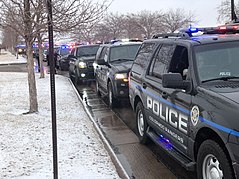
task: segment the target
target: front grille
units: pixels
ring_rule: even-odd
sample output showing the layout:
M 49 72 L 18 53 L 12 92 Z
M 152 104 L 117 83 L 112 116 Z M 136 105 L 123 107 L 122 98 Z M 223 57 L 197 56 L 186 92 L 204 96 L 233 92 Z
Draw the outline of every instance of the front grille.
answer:
M 87 67 L 89 68 L 93 68 L 93 62 L 87 62 Z

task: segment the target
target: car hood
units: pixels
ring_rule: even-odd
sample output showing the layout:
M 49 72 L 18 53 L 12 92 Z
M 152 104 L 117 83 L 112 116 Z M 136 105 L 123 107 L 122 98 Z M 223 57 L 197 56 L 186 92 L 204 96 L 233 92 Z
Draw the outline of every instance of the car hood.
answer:
M 239 104 L 239 84 L 228 84 L 224 85 L 217 85 L 209 90 L 212 91 L 223 97 L 224 97 L 230 100 L 235 102 L 235 103 Z
M 239 104 L 239 91 L 235 92 L 225 93 L 219 93 L 220 95 L 226 97 L 226 98 L 231 100 Z
M 118 72 L 128 72 L 130 69 L 133 63 L 133 61 L 125 61 L 123 62 L 119 62 L 121 63 L 115 62 L 114 61 L 113 65 Z

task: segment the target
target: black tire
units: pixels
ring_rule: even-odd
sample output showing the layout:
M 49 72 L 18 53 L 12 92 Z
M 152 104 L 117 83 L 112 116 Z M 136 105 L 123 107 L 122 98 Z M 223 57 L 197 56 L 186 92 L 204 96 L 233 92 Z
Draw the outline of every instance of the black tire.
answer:
M 75 74 L 75 85 L 80 85 L 82 82 L 79 78 L 77 71 Z
M 75 82 L 73 81 L 74 79 L 70 71 L 69 72 L 69 76 L 72 82 Z
M 233 179 L 234 177 L 233 171 L 230 160 L 228 158 L 224 151 L 218 143 L 212 140 L 205 140 L 201 145 L 198 152 L 197 157 L 197 173 L 198 179 L 201 179 L 214 178 L 218 176 L 218 178 Z
M 112 108 L 116 107 L 117 105 L 118 100 L 114 97 L 113 88 L 111 82 L 109 82 L 108 85 L 108 95 L 109 107 Z
M 148 135 L 147 137 L 146 131 L 148 127 L 148 125 L 146 120 L 146 116 L 144 110 L 143 104 L 140 102 L 139 101 L 136 107 L 136 125 L 137 133 L 139 140 L 141 144 L 147 144 L 149 140 Z
M 101 93 L 99 89 L 99 84 L 97 78 L 96 80 L 96 92 L 98 96 L 101 96 Z

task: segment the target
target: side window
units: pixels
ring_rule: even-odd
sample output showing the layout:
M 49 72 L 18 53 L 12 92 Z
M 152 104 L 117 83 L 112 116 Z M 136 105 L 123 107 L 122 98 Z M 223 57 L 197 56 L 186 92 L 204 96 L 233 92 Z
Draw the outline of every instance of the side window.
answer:
M 165 44 L 160 47 L 158 51 L 154 57 L 150 68 L 149 75 L 159 78 L 161 78 L 163 73 L 167 73 L 168 71 L 170 61 L 173 55 L 174 47 L 173 45 Z
M 107 47 L 103 47 L 102 51 L 99 57 L 99 59 L 104 59 L 104 57 L 106 53 Z
M 109 48 L 107 47 L 105 48 L 104 49 L 104 53 L 102 53 L 102 59 L 103 57 L 106 63 L 108 60 Z
M 182 75 L 183 79 L 186 79 L 188 71 L 189 64 L 188 59 L 188 50 L 187 48 L 183 46 L 177 45 L 174 52 L 169 68 L 168 72 L 176 73 L 180 73 Z
M 136 57 L 134 63 L 132 67 L 132 71 L 137 72 L 135 73 L 141 74 L 143 70 L 144 71 L 145 71 L 148 64 L 153 53 L 153 48 L 154 50 L 155 44 L 153 43 L 143 43 L 140 48 Z
M 105 47 L 100 46 L 96 54 L 96 60 L 97 62 L 100 58 L 100 56 L 102 52 L 102 49 Z
M 100 60 L 104 58 L 104 54 L 105 54 L 106 47 L 102 46 L 98 48 L 100 49 L 97 50 L 96 58 L 96 61 Z

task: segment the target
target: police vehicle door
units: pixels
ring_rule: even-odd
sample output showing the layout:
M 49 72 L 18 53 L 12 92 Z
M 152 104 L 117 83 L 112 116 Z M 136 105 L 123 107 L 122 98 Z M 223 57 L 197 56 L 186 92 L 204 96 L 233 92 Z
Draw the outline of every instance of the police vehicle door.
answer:
M 167 73 L 171 64 L 171 59 L 175 58 L 175 52 L 177 51 L 178 47 L 175 48 L 175 45 L 171 44 L 163 44 L 158 50 L 158 51 L 154 56 L 147 75 L 146 77 L 147 93 L 147 112 L 148 120 L 158 134 L 164 136 L 175 147 L 185 153 L 187 153 L 188 137 L 188 124 L 189 118 L 188 107 L 191 102 L 191 96 L 185 93 L 180 90 L 165 88 L 163 88 L 162 83 L 162 74 Z
M 98 83 L 99 81 L 99 85 L 104 92 L 107 92 L 107 74 L 109 66 L 108 68 L 107 64 L 108 66 L 108 61 L 109 47 L 104 47 L 104 49 L 102 51 L 101 58 L 105 60 L 104 61 L 107 63 L 104 65 L 100 65 L 98 71 L 97 78 L 99 79 Z

